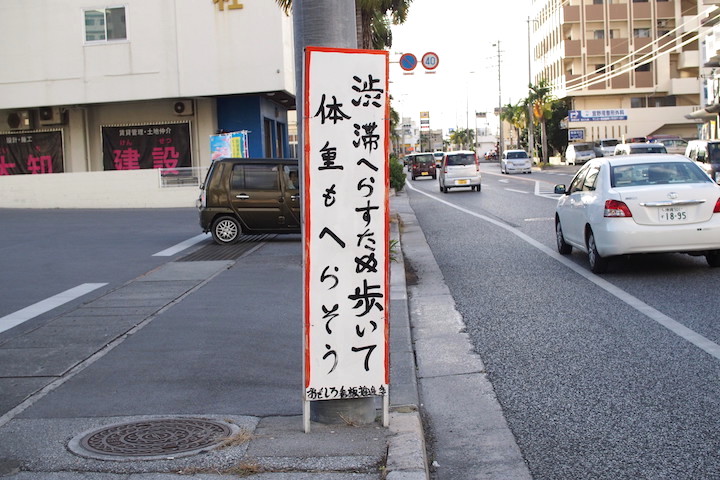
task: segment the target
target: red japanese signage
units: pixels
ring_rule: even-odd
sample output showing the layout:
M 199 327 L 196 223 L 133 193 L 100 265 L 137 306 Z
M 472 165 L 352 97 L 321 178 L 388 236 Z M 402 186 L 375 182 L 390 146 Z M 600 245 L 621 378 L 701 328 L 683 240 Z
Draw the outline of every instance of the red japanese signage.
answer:
M 28 132 L 13 134 L 0 134 L 0 175 L 62 173 L 64 169 L 63 162 L 63 139 L 61 131 L 48 131 L 44 132 Z
M 306 49 L 304 108 L 304 235 L 305 401 L 355 398 L 387 395 L 389 379 L 388 326 L 389 308 L 388 113 L 388 52 L 311 47 Z
M 103 126 L 102 130 L 104 170 L 129 170 L 140 169 L 192 167 L 189 123 L 168 123 L 162 124 L 124 126 Z

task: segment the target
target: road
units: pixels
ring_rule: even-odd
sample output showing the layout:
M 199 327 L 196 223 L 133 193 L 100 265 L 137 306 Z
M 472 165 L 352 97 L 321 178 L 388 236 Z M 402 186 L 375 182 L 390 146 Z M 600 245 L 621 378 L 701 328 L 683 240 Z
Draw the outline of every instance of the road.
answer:
M 589 273 L 586 255 L 576 251 L 567 258 L 556 254 L 553 225 L 554 204 L 553 183 L 569 183 L 574 167 L 558 167 L 528 175 L 501 175 L 497 164 L 483 163 L 483 191 L 455 190 L 440 194 L 436 181 L 421 179 L 407 184 L 409 200 L 465 323 L 472 342 L 483 361 L 514 436 L 535 479 L 720 479 L 720 397 L 718 389 L 720 328 L 713 294 L 720 282 L 720 269 L 709 269 L 704 258 L 675 254 L 623 258 L 613 263 L 609 272 L 601 277 Z

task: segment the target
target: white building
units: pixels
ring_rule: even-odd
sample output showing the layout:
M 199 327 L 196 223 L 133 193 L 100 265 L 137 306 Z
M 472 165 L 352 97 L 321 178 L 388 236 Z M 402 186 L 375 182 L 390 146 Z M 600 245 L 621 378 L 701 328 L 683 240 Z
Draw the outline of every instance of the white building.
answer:
M 5 0 L 0 3 L 0 30 L 8 40 L 0 44 L 0 177 L 6 191 L 11 178 L 45 173 L 112 172 L 128 169 L 150 170 L 159 167 L 207 167 L 211 160 L 210 137 L 220 131 L 247 133 L 247 148 L 251 157 L 289 157 L 287 111 L 295 106 L 295 85 L 292 20 L 272 1 L 212 0 L 127 0 L 120 4 L 99 0 Z M 119 176 L 110 182 L 126 182 Z

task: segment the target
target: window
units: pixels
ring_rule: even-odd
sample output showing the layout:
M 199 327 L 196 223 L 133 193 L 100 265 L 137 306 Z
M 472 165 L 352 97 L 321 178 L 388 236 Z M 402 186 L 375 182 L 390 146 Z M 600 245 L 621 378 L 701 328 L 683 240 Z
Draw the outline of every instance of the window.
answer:
M 647 101 L 645 97 L 632 97 L 631 100 L 631 108 L 646 108 L 647 106 Z
M 650 72 L 651 70 L 651 64 L 649 63 L 645 63 L 647 64 L 640 65 L 635 68 L 635 71 L 638 72 Z
M 604 39 L 605 37 L 605 31 L 603 30 L 594 30 L 593 35 L 594 33 L 594 39 Z
M 648 28 L 637 28 L 633 29 L 633 34 L 635 38 L 649 38 L 650 36 L 650 29 Z
M 104 9 L 92 9 L 84 11 L 85 31 L 85 42 L 104 42 L 122 40 L 127 40 L 127 31 L 125 7 L 112 7 Z
M 600 165 L 594 165 L 589 168 L 587 174 L 583 183 L 583 191 L 594 191 L 596 187 L 597 178 L 600 170 Z
M 231 190 L 276 190 L 278 187 L 277 166 L 273 165 L 234 165 L 231 180 Z

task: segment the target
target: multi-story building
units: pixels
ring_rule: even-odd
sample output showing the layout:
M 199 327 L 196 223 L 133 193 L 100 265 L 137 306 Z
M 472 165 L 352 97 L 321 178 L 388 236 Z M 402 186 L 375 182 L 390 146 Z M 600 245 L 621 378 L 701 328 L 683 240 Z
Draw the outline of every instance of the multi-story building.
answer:
M 698 120 L 685 117 L 701 105 L 701 93 L 698 32 L 699 22 L 706 8 L 700 0 L 532 0 L 532 16 L 529 20 L 532 82 L 545 78 L 553 87 L 555 96 L 572 100 L 568 126 L 570 139 L 590 141 L 605 138 L 621 138 L 642 137 L 655 134 L 672 134 L 694 139 L 698 134 Z
M 292 21 L 273 1 L 213 0 L 184 1 L 170 0 L 126 0 L 120 3 L 80 0 L 30 1 L 0 2 L 0 30 L 9 40 L 0 44 L 0 175 L 82 172 L 208 166 L 211 160 L 211 136 L 220 132 L 244 132 L 245 152 L 254 157 L 289 157 L 287 112 L 295 106 L 295 84 Z M 31 142 L 32 148 L 19 148 Z
M 720 0 L 704 0 L 705 6 L 714 8 L 708 8 L 707 13 L 701 20 L 700 38 L 702 93 L 703 105 L 686 117 L 702 122 L 702 126 L 699 137 L 703 139 L 720 139 L 720 133 L 720 17 L 720 9 L 716 8 L 720 4 Z

